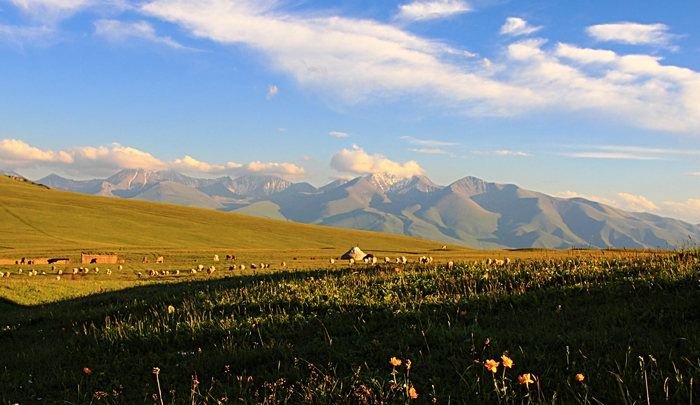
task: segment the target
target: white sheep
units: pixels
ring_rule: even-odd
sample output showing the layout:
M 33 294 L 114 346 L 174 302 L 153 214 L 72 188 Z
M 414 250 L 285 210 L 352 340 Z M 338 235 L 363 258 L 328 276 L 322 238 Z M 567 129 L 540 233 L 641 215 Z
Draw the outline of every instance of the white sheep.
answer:
M 386 264 L 391 263 L 391 259 L 389 257 L 385 257 L 384 259 L 384 263 Z
M 335 263 L 335 261 L 332 257 L 329 261 L 329 262 L 331 265 Z
M 245 270 L 245 266 L 241 264 L 239 267 L 240 270 Z
M 353 258 L 350 258 L 349 260 L 349 264 L 352 265 L 354 265 L 355 261 Z
M 286 263 L 284 261 L 281 263 L 281 267 L 284 268 L 286 267 Z
M 450 260 L 451 261 L 448 261 L 447 266 L 450 270 L 451 269 L 454 267 L 454 262 Z

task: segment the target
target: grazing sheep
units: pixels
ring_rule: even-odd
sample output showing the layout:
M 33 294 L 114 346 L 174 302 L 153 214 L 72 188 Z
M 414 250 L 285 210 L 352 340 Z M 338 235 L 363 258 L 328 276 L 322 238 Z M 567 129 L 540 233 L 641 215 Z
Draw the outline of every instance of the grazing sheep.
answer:
M 335 262 L 335 261 L 332 257 L 329 261 L 330 264 L 334 264 Z
M 441 249 L 444 250 L 448 249 L 447 248 L 446 244 L 445 246 L 444 244 Z
M 270 264 L 268 263 L 266 264 L 265 265 L 266 270 L 268 268 L 270 268 Z
M 74 275 L 78 274 L 78 269 L 76 268 L 74 268 L 72 272 L 73 275 L 74 273 Z
M 160 264 L 164 263 L 164 257 L 162 256 L 158 256 L 156 260 L 156 264 Z
M 349 264 L 352 265 L 354 265 L 355 261 L 353 258 L 350 258 L 349 260 Z
M 282 268 L 285 268 L 286 267 L 286 263 L 284 262 L 282 262 L 281 265 Z
M 106 272 L 107 275 L 111 275 L 112 273 L 113 272 L 109 269 L 107 269 Z
M 142 263 L 145 264 L 149 263 L 150 262 L 148 258 L 145 255 L 142 260 Z
M 386 264 L 391 263 L 391 259 L 389 257 L 385 257 L 384 259 L 384 263 Z
M 496 266 L 503 266 L 505 264 L 504 260 L 497 259 L 496 258 L 494 262 Z
M 450 270 L 451 269 L 454 267 L 454 262 L 450 260 L 451 261 L 448 261 L 447 266 Z
M 61 276 L 59 275 L 55 277 L 57 278 L 56 279 L 57 281 L 61 279 Z
M 250 267 L 251 269 L 255 269 L 258 267 L 254 264 L 251 264 Z
M 175 270 L 174 274 L 177 275 L 181 274 L 180 273 L 180 271 L 179 270 Z
M 230 271 L 232 271 L 236 269 L 236 266 L 234 265 L 230 265 L 228 269 Z
M 141 278 L 142 277 L 142 273 L 140 272 L 138 272 L 137 276 L 139 277 L 137 278 Z
M 507 258 L 505 260 L 505 264 L 508 265 L 511 263 L 511 259 Z
M 95 274 L 99 274 L 100 269 L 99 268 L 95 268 Z
M 118 268 L 119 271 L 123 270 L 123 266 L 121 265 L 119 265 Z
M 57 276 L 58 274 L 59 276 L 63 274 L 63 271 L 59 269 L 57 272 Z
M 190 273 L 193 274 L 197 274 L 197 270 L 193 268 L 194 269 L 191 269 Z
M 401 257 L 401 262 L 402 264 L 406 264 L 407 262 L 407 261 L 406 257 L 402 256 Z
M 261 263 L 260 266 L 261 270 L 262 269 L 266 268 L 266 265 Z
M 89 268 L 84 268 L 83 270 L 84 274 L 88 274 L 89 272 Z
M 219 260 L 219 259 L 218 255 L 214 255 L 213 260 L 213 261 L 218 262 Z
M 19 269 L 18 270 L 18 274 L 22 274 L 23 270 L 21 268 Z
M 154 271 L 156 270 L 151 269 L 149 272 L 149 274 L 151 277 L 155 277 L 158 276 L 158 272 Z
M 398 256 L 396 259 L 396 263 L 399 264 L 401 263 L 401 260 Z
M 377 258 L 373 256 L 371 259 L 371 263 L 373 264 L 376 264 L 377 262 Z
M 197 270 L 199 271 L 203 271 L 204 267 L 204 266 L 200 264 L 200 265 L 197 266 Z
M 212 266 L 211 267 L 207 269 L 207 273 L 210 277 L 215 271 L 215 267 L 213 266 Z
M 487 259 L 486 263 L 488 266 L 492 265 L 493 261 L 490 257 L 489 259 Z
M 239 268 L 241 270 L 245 270 L 245 266 L 244 265 L 240 265 Z

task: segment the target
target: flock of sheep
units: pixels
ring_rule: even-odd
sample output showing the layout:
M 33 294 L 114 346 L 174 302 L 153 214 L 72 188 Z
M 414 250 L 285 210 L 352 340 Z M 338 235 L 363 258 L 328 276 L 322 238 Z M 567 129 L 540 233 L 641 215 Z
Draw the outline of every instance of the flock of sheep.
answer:
M 205 269 L 204 265 L 200 264 L 190 270 L 188 274 L 195 275 L 206 271 L 208 276 L 212 276 L 216 270 L 216 267 L 212 265 Z M 180 275 L 180 270 L 159 270 L 150 269 L 147 274 L 151 277 L 176 275 Z M 496 267 L 509 265 L 512 261 L 508 258 L 502 259 L 489 259 L 482 261 L 483 264 Z M 69 274 L 76 275 L 85 275 L 90 273 L 99 274 L 100 270 L 97 266 L 92 270 L 87 267 L 73 268 Z M 374 255 L 368 254 L 360 260 L 350 259 L 346 262 L 350 265 L 362 262 L 366 264 L 377 264 L 378 260 Z M 406 264 L 410 262 L 405 256 L 401 256 L 394 259 L 385 256 L 383 260 L 384 264 Z M 425 265 L 428 265 L 434 262 L 433 258 L 429 256 L 421 256 L 414 262 Z M 253 263 L 249 265 L 250 269 L 268 269 L 272 266 L 268 263 Z M 55 275 L 55 280 L 60 280 L 65 270 L 57 269 L 52 265 L 51 270 Z M 241 271 L 246 270 L 246 266 L 242 264 L 238 265 L 233 264 L 227 267 L 229 271 L 233 271 L 237 270 Z M 30 277 L 39 275 L 46 275 L 45 270 L 40 273 L 33 269 L 24 273 Z M 10 277 L 11 271 L 0 272 L 0 277 Z M 451 260 L 446 263 L 447 268 L 453 268 L 455 263 Z M 160 256 L 156 258 L 156 263 L 164 263 L 164 258 Z M 236 260 L 235 255 L 226 255 L 226 260 Z M 328 260 L 330 265 L 336 264 L 337 260 L 332 258 Z M 219 256 L 214 254 L 212 261 L 219 262 Z M 108 268 L 103 274 L 112 275 L 112 270 Z M 288 265 L 281 261 L 280 268 L 284 269 Z M 141 263 L 149 263 L 148 257 L 144 257 Z M 23 271 L 21 268 L 17 270 L 17 275 L 22 275 Z M 144 273 L 138 272 L 137 277 L 142 278 Z M 123 270 L 123 265 L 116 267 L 119 271 Z M 312 257 L 313 261 L 317 257 Z

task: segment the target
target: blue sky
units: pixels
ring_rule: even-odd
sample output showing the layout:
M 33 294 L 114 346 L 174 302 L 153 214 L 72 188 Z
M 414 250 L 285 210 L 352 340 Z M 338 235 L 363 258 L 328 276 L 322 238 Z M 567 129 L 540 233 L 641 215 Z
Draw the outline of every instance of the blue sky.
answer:
M 74 178 L 104 177 L 124 168 L 173 169 L 198 177 L 271 174 L 320 186 L 336 178 L 386 172 L 401 176 L 423 174 L 443 186 L 468 175 L 564 197 L 582 196 L 628 210 L 647 211 L 700 224 L 700 9 L 696 1 L 588 1 L 584 2 L 467 0 L 351 1 L 94 0 L 0 0 L 0 169 L 13 170 L 35 179 L 52 172 Z

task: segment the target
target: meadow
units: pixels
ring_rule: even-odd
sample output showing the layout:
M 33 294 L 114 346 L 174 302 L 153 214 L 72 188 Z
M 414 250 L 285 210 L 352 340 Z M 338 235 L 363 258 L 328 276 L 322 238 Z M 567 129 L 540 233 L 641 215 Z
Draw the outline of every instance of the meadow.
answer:
M 693 403 L 695 382 L 700 373 L 700 273 L 700 250 L 690 249 L 680 252 L 603 252 L 552 259 L 517 259 L 507 266 L 497 267 L 465 261 L 450 268 L 444 264 L 359 265 L 313 270 L 280 270 L 255 275 L 224 271 L 216 277 L 193 276 L 176 282 L 144 281 L 139 286 L 39 305 L 21 306 L 7 301 L 3 304 L 1 394 L 2 403 L 164 403 L 210 404 L 229 403 L 591 403 Z
M 700 371 L 700 249 L 691 245 L 673 251 L 575 250 L 477 251 L 395 236 L 302 226 L 208 211 L 94 198 L 0 181 L 0 220 L 5 227 L 0 234 L 0 258 L 66 256 L 74 263 L 82 250 L 117 252 L 126 262 L 120 271 L 113 265 L 4 265 L 0 271 L 11 275 L 0 280 L 0 404 L 150 404 L 303 403 L 326 404 L 434 403 L 451 404 L 691 404 L 697 400 L 697 381 Z M 408 257 L 408 264 L 368 264 L 328 263 L 356 243 L 379 257 Z M 271 263 L 270 270 L 229 270 L 223 255 L 236 254 L 236 264 Z M 212 275 L 189 272 L 198 265 L 218 267 Z M 142 256 L 153 257 L 164 255 L 165 264 L 141 263 Z M 488 264 L 484 258 L 512 259 L 507 266 Z M 62 213 L 60 224 L 44 226 L 52 213 Z M 122 212 L 107 227 L 103 213 Z M 78 266 L 89 266 L 90 273 L 66 274 Z M 433 264 L 417 264 L 417 257 L 434 256 Z M 13 203 L 23 192 L 32 204 Z M 151 277 L 146 274 L 151 269 L 170 274 Z M 66 270 L 58 281 L 58 270 Z

